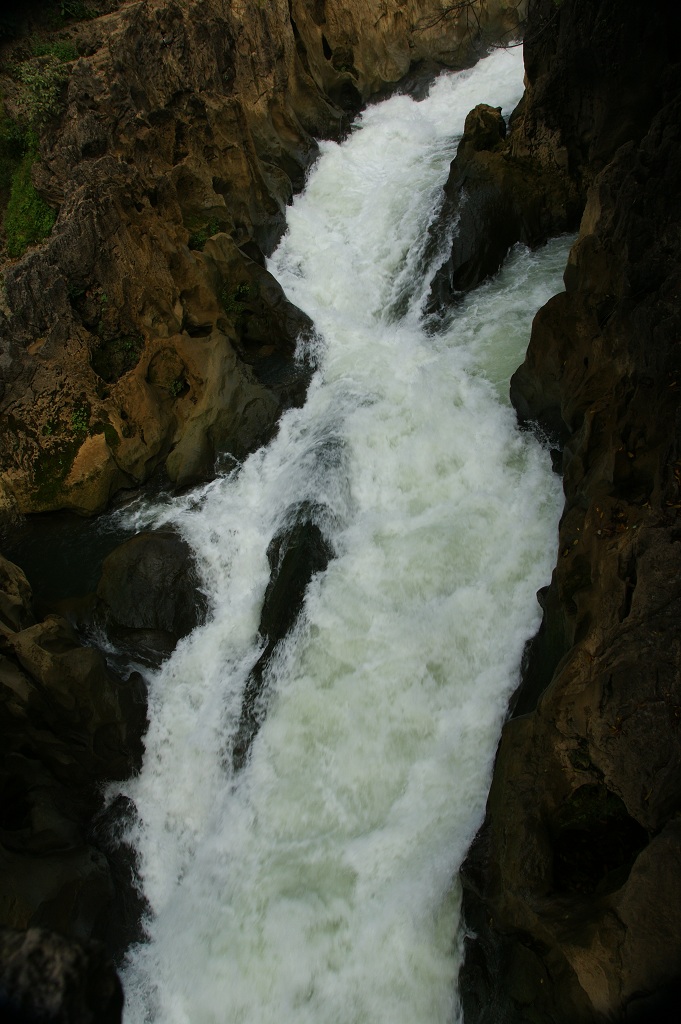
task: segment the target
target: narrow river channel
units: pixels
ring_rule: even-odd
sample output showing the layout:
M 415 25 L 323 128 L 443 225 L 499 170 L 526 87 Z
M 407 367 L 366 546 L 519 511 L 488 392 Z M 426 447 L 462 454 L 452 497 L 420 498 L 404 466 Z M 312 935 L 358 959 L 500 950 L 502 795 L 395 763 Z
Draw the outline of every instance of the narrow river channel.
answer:
M 143 770 L 123 787 L 140 814 L 132 833 L 149 908 L 148 941 L 130 950 L 124 973 L 127 1024 L 446 1024 L 459 1020 L 456 985 L 460 954 L 458 869 L 482 818 L 495 747 L 525 642 L 539 625 L 535 591 L 548 581 L 554 559 L 562 487 L 537 439 L 519 431 L 507 398 L 509 376 L 522 359 L 533 314 L 561 285 L 568 243 L 558 239 L 537 253 L 515 250 L 500 275 L 468 296 L 438 330 L 426 329 L 422 311 L 435 265 L 426 265 L 426 238 L 466 114 L 479 101 L 511 110 L 522 93 L 522 53 L 519 48 L 494 53 L 471 70 L 439 78 L 421 103 L 400 95 L 367 109 L 344 144 L 324 143 L 306 189 L 289 210 L 287 234 L 269 264 L 290 297 L 314 319 L 318 333 L 307 354 L 316 367 L 305 406 L 285 413 L 275 439 L 240 466 L 193 493 L 137 512 L 140 527 L 173 521 L 195 549 L 210 607 L 209 622 L 183 641 L 160 671 L 150 674 L 150 724 Z M 309 587 L 302 615 L 267 675 L 266 715 L 243 771 L 233 774 L 230 755 L 248 674 L 259 655 L 257 628 L 269 571 L 267 546 L 304 501 L 313 507 L 335 556 Z

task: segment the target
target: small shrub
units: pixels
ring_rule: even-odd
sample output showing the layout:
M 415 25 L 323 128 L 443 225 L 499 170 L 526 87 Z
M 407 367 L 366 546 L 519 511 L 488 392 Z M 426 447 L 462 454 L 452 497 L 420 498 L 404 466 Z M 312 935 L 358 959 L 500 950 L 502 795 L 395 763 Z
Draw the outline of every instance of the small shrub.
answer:
M 190 234 L 188 241 L 188 245 L 189 249 L 202 251 L 208 239 L 219 232 L 221 228 L 220 222 L 213 218 L 209 223 Z
M 184 377 L 178 377 L 171 382 L 169 389 L 171 395 L 174 399 L 179 397 L 188 389 L 188 383 Z
M 42 127 L 53 117 L 62 111 L 62 93 L 69 74 L 60 59 L 52 54 L 44 57 L 36 57 L 18 64 L 17 77 L 25 87 L 23 100 L 28 124 L 35 129 Z
M 246 308 L 245 304 L 251 296 L 251 287 L 246 283 L 240 283 L 233 292 L 229 292 L 225 285 L 219 292 L 219 299 L 226 313 L 231 314 L 236 317 L 241 317 L 244 313 Z

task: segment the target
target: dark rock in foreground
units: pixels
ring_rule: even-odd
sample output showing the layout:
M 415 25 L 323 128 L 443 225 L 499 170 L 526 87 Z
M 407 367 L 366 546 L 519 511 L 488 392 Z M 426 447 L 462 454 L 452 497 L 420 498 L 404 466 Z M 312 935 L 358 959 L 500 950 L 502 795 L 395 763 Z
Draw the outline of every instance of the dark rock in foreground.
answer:
M 3 589 L 0 593 L 0 741 L 4 755 L 0 767 L 0 913 L 3 923 L 19 929 L 40 924 L 82 939 L 107 933 L 115 900 L 108 857 L 92 839 L 91 824 L 102 803 L 101 787 L 109 780 L 127 778 L 140 762 L 146 717 L 144 686 L 138 675 L 123 681 L 110 670 L 99 650 L 83 646 L 66 620 L 54 615 L 36 624 L 31 607 L 29 585 L 18 568 L 0 558 Z
M 0 1019 L 6 1024 L 119 1024 L 122 1018 L 123 994 L 119 978 L 99 943 L 81 944 L 41 928 L 32 928 L 25 932 L 2 928 L 0 932 Z

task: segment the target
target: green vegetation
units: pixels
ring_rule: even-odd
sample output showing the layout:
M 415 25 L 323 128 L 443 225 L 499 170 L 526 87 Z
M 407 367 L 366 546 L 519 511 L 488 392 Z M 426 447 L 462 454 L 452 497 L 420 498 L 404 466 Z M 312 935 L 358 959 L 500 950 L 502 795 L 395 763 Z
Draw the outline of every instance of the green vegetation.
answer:
M 170 385 L 169 390 L 172 397 L 175 398 L 179 397 L 188 389 L 188 384 L 184 376 L 180 376 L 173 380 Z
M 26 119 L 30 128 L 37 130 L 43 127 L 52 118 L 61 112 L 63 105 L 62 94 L 69 75 L 68 70 L 57 56 L 51 54 L 43 57 L 34 57 L 19 64 L 16 70 L 17 78 L 25 86 L 23 101 L 26 112 Z
M 189 249 L 202 251 L 209 238 L 218 233 L 222 229 L 219 220 L 213 219 L 206 224 L 191 233 L 188 240 L 188 245 Z
M 90 410 L 88 405 L 84 404 L 74 408 L 71 419 L 71 425 L 73 432 L 77 434 L 82 433 L 87 433 L 89 424 L 90 414 Z
M 81 0 L 45 0 L 33 3 L 29 1 L 25 7 L 13 14 L 0 14 L 0 40 L 27 36 L 10 59 L 18 62 L 5 64 L 5 68 L 21 86 L 17 101 L 18 113 L 16 118 L 8 117 L 0 96 L 0 216 L 4 213 L 4 227 L 8 254 L 12 257 L 20 257 L 29 246 L 42 240 L 50 233 L 57 215 L 36 192 L 31 179 L 31 169 L 38 157 L 40 137 L 46 125 L 61 114 L 64 103 L 65 88 L 69 75 L 69 64 L 79 56 L 76 45 L 68 39 L 45 37 L 45 30 L 63 28 L 67 22 L 87 19 L 96 16 L 97 10 Z M 28 25 L 38 33 L 28 38 Z M 32 55 L 24 60 L 27 51 Z
M 78 439 L 60 442 L 58 449 L 39 452 L 34 464 L 35 499 L 38 504 L 48 507 L 53 504 L 58 495 L 63 484 L 70 472 L 82 441 Z
M 56 214 L 38 194 L 31 180 L 31 169 L 36 157 L 36 151 L 31 148 L 25 153 L 12 177 L 11 189 L 4 220 L 7 250 L 10 256 L 15 257 L 21 256 L 28 246 L 42 240 L 50 233 L 56 219 Z
M 57 58 L 60 62 L 65 63 L 75 60 L 78 56 L 78 51 L 75 45 L 71 42 L 67 40 L 41 40 L 36 38 L 32 42 L 31 47 L 33 56 L 40 57 L 51 56 Z
M 226 286 L 223 286 L 219 293 L 219 299 L 226 313 L 230 314 L 238 318 L 244 314 L 246 307 L 246 303 L 251 296 L 251 287 L 246 283 L 240 283 L 233 292 L 229 292 Z
M 51 231 L 57 215 L 39 195 L 32 183 L 31 170 L 38 157 L 39 132 L 49 119 L 60 112 L 63 88 L 68 77 L 68 72 L 58 57 L 53 54 L 21 62 L 16 71 L 17 77 L 24 86 L 23 104 L 25 113 L 23 123 L 7 116 L 4 106 L 0 105 L 0 210 L 4 208 L 4 227 L 8 254 L 12 257 L 20 257 L 29 246 L 43 240 Z

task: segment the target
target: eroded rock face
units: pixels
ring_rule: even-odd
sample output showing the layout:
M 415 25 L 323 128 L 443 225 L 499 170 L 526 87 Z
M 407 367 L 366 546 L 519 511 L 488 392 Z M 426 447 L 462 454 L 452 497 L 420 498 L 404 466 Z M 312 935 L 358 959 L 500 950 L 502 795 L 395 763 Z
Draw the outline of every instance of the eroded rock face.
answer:
M 517 31 L 525 0 L 485 2 L 461 20 L 450 13 L 444 0 L 399 0 L 233 3 L 222 0 L 141 0 L 71 30 L 83 56 L 71 66 L 65 111 L 46 131 L 32 176 L 39 191 L 60 213 L 51 237 L 20 260 L 4 264 L 0 325 L 0 369 L 5 386 L 0 402 L 0 480 L 21 513 L 68 507 L 87 514 L 102 510 L 117 490 L 138 484 L 161 466 L 181 486 L 211 474 L 216 452 L 227 451 L 238 457 L 269 436 L 277 416 L 282 389 L 274 393 L 251 376 L 234 350 L 250 364 L 277 356 L 288 360 L 307 319 L 284 300 L 258 259 L 273 248 L 284 227 L 284 209 L 316 154 L 315 138 L 342 135 L 360 104 L 419 61 L 439 59 L 462 67 L 488 41 Z M 11 114 L 17 86 L 8 79 L 2 85 Z
M 571 252 L 565 277 L 567 292 L 554 297 L 536 317 L 526 360 L 513 378 L 512 395 L 523 421 L 538 421 L 561 445 L 566 503 L 560 526 L 559 558 L 550 586 L 543 592 L 544 622 L 530 649 L 514 716 L 504 728 L 489 799 L 487 820 L 465 866 L 466 916 L 474 932 L 462 981 L 472 1022 L 592 1022 L 619 1019 L 673 1020 L 678 1011 L 681 933 L 675 908 L 681 899 L 681 732 L 680 533 L 681 479 L 679 456 L 680 304 L 681 244 L 676 226 L 681 215 L 681 122 L 680 71 L 666 45 L 677 26 L 665 13 L 651 18 L 637 37 L 634 6 L 605 2 L 595 6 L 567 0 L 555 13 L 538 3 L 539 24 L 554 24 L 556 83 L 545 68 L 540 74 L 542 86 L 528 89 L 525 124 L 550 125 L 563 142 L 567 165 L 580 188 L 590 181 L 579 237 Z M 612 83 L 594 66 L 569 101 L 561 91 L 573 65 L 584 70 L 590 33 L 615 64 L 615 83 L 635 68 L 641 96 L 622 106 L 622 124 L 605 102 Z M 537 50 L 528 47 L 528 74 L 539 73 Z M 642 125 L 641 110 L 655 95 L 657 108 Z M 564 108 L 541 106 L 553 95 L 565 98 Z M 530 38 L 547 50 L 535 22 Z

